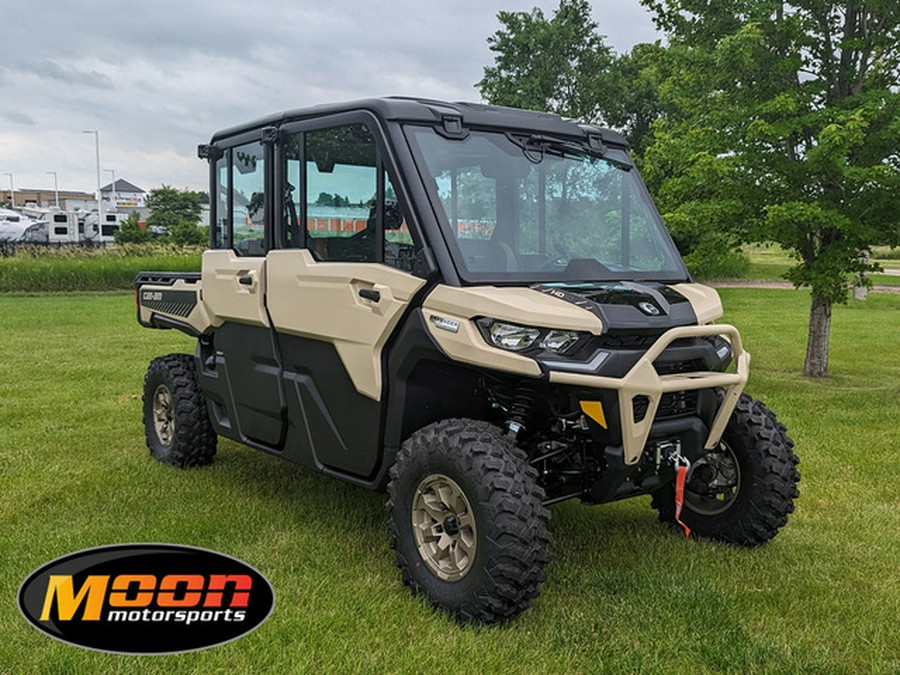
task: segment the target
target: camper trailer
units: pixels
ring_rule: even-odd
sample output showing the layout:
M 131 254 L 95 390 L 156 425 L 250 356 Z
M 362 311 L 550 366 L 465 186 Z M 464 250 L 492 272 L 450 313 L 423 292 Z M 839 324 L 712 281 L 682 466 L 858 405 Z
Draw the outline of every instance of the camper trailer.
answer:
M 0 243 L 48 243 L 48 232 L 47 223 L 42 220 L 34 220 L 10 209 L 0 208 Z
M 121 223 L 127 219 L 127 215 L 115 212 L 106 212 L 102 214 L 102 222 L 98 232 L 97 221 L 98 223 L 98 214 L 94 213 L 88 214 L 84 220 L 84 239 L 89 240 L 95 243 L 110 243 L 114 242 L 114 235 L 116 231 L 120 229 Z
M 48 235 L 49 243 L 54 244 L 77 243 L 82 240 L 83 226 L 79 222 L 77 215 L 73 212 L 57 211 L 47 213 L 48 227 Z

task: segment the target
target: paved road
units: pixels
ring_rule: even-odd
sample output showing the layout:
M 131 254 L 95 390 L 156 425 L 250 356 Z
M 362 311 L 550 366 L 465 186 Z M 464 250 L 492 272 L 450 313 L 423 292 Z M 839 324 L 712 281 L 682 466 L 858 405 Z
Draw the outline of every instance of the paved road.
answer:
M 715 281 L 701 282 L 716 288 L 729 288 L 733 287 L 742 288 L 762 288 L 785 289 L 793 289 L 794 287 L 792 283 L 785 281 L 740 280 L 724 280 L 720 281 Z M 873 292 L 878 292 L 900 294 L 900 286 L 874 285 L 870 290 Z M 900 276 L 900 270 L 896 271 Z

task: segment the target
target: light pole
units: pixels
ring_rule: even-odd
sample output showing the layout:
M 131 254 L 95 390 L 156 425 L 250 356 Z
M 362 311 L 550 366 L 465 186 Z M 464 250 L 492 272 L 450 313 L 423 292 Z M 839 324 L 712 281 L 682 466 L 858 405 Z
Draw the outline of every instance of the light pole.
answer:
M 100 155 L 99 134 L 99 130 L 83 130 L 83 133 L 89 134 L 93 134 L 95 137 L 96 163 L 96 169 L 97 189 L 96 196 L 98 208 L 97 236 L 99 237 L 102 231 L 103 215 L 103 211 L 101 187 L 101 174 Z
M 15 206 L 14 193 L 14 189 L 13 174 L 9 172 L 3 172 L 3 176 L 9 176 L 10 184 L 10 202 L 13 209 Z
M 104 172 L 110 173 L 112 177 L 112 182 L 111 186 L 112 190 L 112 199 L 111 203 L 114 211 L 117 207 L 116 177 L 115 172 L 116 171 L 108 169 L 104 169 Z
M 46 171 L 47 174 L 51 174 L 54 176 L 54 180 L 55 202 L 56 208 L 58 211 L 60 207 L 59 204 L 59 196 L 57 171 Z

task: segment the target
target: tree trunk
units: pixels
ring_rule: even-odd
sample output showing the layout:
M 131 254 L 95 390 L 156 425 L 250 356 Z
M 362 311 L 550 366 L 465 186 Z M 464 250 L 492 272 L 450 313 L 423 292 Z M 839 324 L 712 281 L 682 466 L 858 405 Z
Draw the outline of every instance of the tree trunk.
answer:
M 804 370 L 804 374 L 811 377 L 823 377 L 828 375 L 828 362 L 829 340 L 832 306 L 831 300 L 813 292 L 810 313 L 807 352 Z

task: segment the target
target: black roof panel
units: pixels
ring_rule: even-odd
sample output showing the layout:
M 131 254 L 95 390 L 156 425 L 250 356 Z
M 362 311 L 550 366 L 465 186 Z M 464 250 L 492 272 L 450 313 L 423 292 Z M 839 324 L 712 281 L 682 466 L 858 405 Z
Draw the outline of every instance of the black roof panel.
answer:
M 415 122 L 431 124 L 439 123 L 444 116 L 462 117 L 464 126 L 471 128 L 492 127 L 582 138 L 589 134 L 600 134 L 605 142 L 626 145 L 626 139 L 618 132 L 565 119 L 555 114 L 475 103 L 444 101 L 405 97 L 384 97 L 325 104 L 277 113 L 246 123 L 216 132 L 212 139 L 212 143 L 265 126 L 279 126 L 283 123 L 345 112 L 365 110 L 386 121 Z

